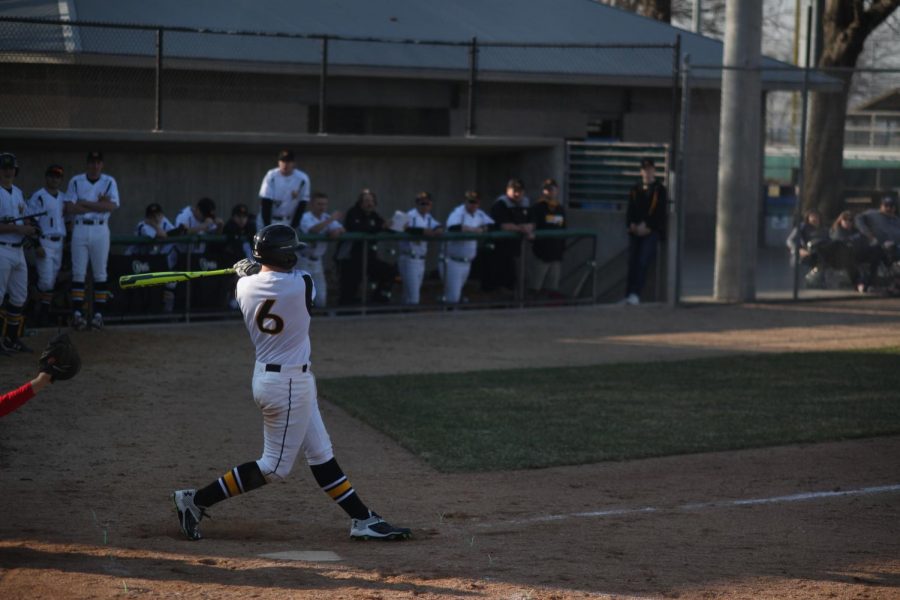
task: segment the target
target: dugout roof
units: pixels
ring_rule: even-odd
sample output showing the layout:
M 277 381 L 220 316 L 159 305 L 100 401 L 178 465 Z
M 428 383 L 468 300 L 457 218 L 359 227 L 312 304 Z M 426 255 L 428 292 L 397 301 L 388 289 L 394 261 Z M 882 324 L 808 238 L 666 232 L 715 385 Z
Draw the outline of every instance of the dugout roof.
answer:
M 479 79 L 671 86 L 673 57 L 671 48 L 555 48 L 487 47 L 489 43 L 590 44 L 673 44 L 680 34 L 683 53 L 690 54 L 692 64 L 716 67 L 722 64 L 723 42 L 590 0 L 290 0 L 153 0 L 33 0 L 29 2 L 0 3 L 0 17 L 22 17 L 85 22 L 148 25 L 207 30 L 205 34 L 183 31 L 165 34 L 165 57 L 222 63 L 273 64 L 319 65 L 322 42 L 313 38 L 265 37 L 256 35 L 234 36 L 223 32 L 270 32 L 304 36 L 328 35 L 343 38 L 383 38 L 407 43 L 337 40 L 329 41 L 329 67 L 371 72 L 381 69 L 423 77 L 464 77 L 468 70 L 468 48 L 464 45 L 432 45 L 410 42 L 417 39 L 463 44 L 476 37 L 481 45 L 478 57 Z M 70 28 L 57 25 L 16 35 L 16 30 L 0 36 L 3 51 L 118 56 L 152 55 L 155 43 L 152 31 L 131 32 L 93 27 Z M 775 59 L 763 58 L 763 87 L 770 89 L 796 89 L 802 84 L 802 71 Z M 721 76 L 717 68 L 693 70 L 692 85 L 717 86 Z M 812 73 L 810 87 L 832 87 L 837 81 L 819 73 Z

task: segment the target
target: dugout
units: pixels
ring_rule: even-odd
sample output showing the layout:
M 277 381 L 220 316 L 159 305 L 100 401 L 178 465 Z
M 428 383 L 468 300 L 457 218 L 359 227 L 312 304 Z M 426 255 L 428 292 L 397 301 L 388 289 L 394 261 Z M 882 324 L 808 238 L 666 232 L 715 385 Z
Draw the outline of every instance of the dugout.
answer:
M 0 131 L 23 165 L 20 184 L 29 192 L 40 185 L 41 164 L 60 162 L 70 174 L 81 172 L 85 150 L 103 148 L 107 171 L 118 179 L 124 206 L 110 219 L 114 234 L 130 234 L 147 204 L 159 201 L 170 218 L 201 196 L 213 197 L 224 215 L 237 202 L 256 206 L 260 181 L 281 147 L 291 147 L 298 155 L 298 167 L 310 174 L 314 188 L 329 192 L 332 209 L 347 210 L 362 186 L 377 190 L 382 215 L 410 207 L 416 191 L 429 190 L 435 198 L 435 214 L 445 218 L 467 188 L 478 190 L 488 205 L 512 175 L 523 179 L 532 198 L 546 176 L 567 181 L 566 142 L 592 140 L 675 145 L 679 125 L 678 78 L 681 57 L 689 53 L 695 62 L 721 66 L 722 42 L 601 4 L 579 0 L 532 0 L 509 10 L 504 3 L 424 3 L 407 0 L 387 5 L 356 0 L 303 3 L 275 0 L 267 12 L 249 15 L 230 4 L 70 0 L 65 21 L 56 1 L 0 6 L 0 58 L 9 84 L 0 93 L 6 109 L 0 117 Z M 690 131 L 681 178 L 690 182 L 690 200 L 685 202 L 684 236 L 690 240 L 713 239 L 718 145 L 719 72 L 710 70 L 696 75 L 692 83 Z M 570 206 L 570 225 L 597 230 L 603 242 L 596 263 L 613 267 L 626 242 L 621 212 Z M 784 71 L 764 76 L 765 86 L 797 85 L 799 74 Z M 346 19 L 346 14 L 365 15 L 358 22 Z M 766 58 L 765 65 L 791 68 Z

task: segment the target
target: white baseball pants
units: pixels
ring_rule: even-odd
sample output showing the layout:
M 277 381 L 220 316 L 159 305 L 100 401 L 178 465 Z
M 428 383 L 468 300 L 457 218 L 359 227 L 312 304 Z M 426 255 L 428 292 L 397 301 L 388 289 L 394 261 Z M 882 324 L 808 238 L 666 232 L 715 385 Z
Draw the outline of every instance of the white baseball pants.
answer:
M 461 293 L 469 275 L 471 267 L 471 263 L 454 260 L 449 258 L 445 260 L 444 273 L 444 301 L 447 303 L 458 303 L 461 297 Z
M 27 266 L 22 247 L 13 247 L 0 245 L 0 304 L 5 294 L 9 294 L 10 305 L 23 307 L 27 299 Z
M 63 244 L 62 240 L 54 242 L 46 239 L 41 241 L 41 245 L 45 255 L 43 258 L 35 257 L 35 265 L 38 277 L 37 286 L 38 290 L 42 292 L 53 292 L 60 269 L 63 251 Z
M 309 369 L 304 373 L 301 366 L 281 366 L 281 372 L 268 372 L 264 363 L 256 362 L 252 382 L 254 401 L 262 412 L 263 418 L 264 447 L 262 457 L 256 462 L 268 483 L 286 478 L 291 471 L 298 454 L 302 451 L 309 465 L 323 464 L 333 458 L 332 443 L 323 423 L 318 406 L 315 378 Z
M 85 225 L 76 223 L 73 228 L 71 245 L 72 259 L 72 280 L 78 282 L 85 282 L 88 264 L 92 267 L 94 282 L 107 282 L 107 267 L 110 245 L 110 232 L 108 226 L 104 224 Z
M 401 255 L 398 260 L 398 267 L 403 285 L 403 301 L 405 304 L 416 305 L 420 303 L 420 291 L 424 279 L 425 269 L 425 258 L 417 258 L 407 255 Z

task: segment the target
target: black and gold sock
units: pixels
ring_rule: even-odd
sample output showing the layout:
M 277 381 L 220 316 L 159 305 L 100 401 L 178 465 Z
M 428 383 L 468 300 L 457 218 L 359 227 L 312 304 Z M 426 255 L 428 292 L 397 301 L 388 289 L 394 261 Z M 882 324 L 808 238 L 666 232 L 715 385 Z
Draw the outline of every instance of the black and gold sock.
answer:
M 194 500 L 197 506 L 207 508 L 223 500 L 259 488 L 267 483 L 255 460 L 234 468 L 212 483 L 196 492 Z
M 310 466 L 315 479 L 320 486 L 352 519 L 365 519 L 370 516 L 370 512 L 353 488 L 348 479 L 334 458 L 323 464 Z

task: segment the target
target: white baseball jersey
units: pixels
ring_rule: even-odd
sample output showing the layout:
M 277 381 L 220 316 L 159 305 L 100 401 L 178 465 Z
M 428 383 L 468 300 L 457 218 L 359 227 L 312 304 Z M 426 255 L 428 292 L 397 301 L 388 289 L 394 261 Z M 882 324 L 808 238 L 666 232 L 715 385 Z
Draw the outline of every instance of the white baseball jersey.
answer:
M 466 210 L 466 204 L 461 204 L 453 210 L 447 220 L 447 225 L 448 229 L 455 226 L 474 227 L 483 227 L 494 224 L 493 219 L 480 209 L 477 209 L 474 214 L 470 213 Z M 477 254 L 477 240 L 461 240 L 447 242 L 445 250 L 445 255 L 449 258 L 459 258 L 473 260 Z
M 188 229 L 194 228 L 204 222 L 194 217 L 193 207 L 190 205 L 181 210 L 175 219 L 175 227 L 182 225 Z M 217 225 L 213 221 L 208 226 L 206 231 L 200 231 L 197 235 L 202 235 L 208 232 L 213 232 L 217 229 Z M 200 242 L 194 245 L 194 252 L 202 254 L 205 250 L 205 243 Z M 187 252 L 188 244 L 178 244 L 177 248 L 179 252 Z
M 256 350 L 256 361 L 262 363 L 295 366 L 309 363 L 311 348 L 309 336 L 310 316 L 307 306 L 307 292 L 313 300 L 315 296 L 315 289 L 306 271 L 294 270 L 287 273 L 268 271 L 240 278 L 236 287 L 236 298 L 242 311 L 245 323 Z M 304 274 L 310 282 L 308 290 Z
M 422 215 L 415 207 L 406 213 L 408 218 L 407 228 L 420 228 L 426 230 L 433 230 L 438 228 L 442 225 L 429 213 Z M 406 253 L 411 254 L 418 258 L 423 258 L 427 254 L 428 248 L 428 243 L 424 241 L 415 241 L 415 242 L 404 240 L 399 245 L 401 253 Z
M 139 254 L 143 253 L 150 254 L 168 254 L 173 248 L 175 244 L 166 244 L 162 246 L 142 244 L 130 246 L 126 251 L 126 254 Z M 134 235 L 154 239 L 157 237 L 157 230 L 143 219 L 135 225 Z M 163 217 L 161 227 L 164 232 L 168 232 L 175 228 L 175 227 L 167 217 Z
M 289 176 L 282 175 L 277 167 L 267 172 L 261 184 L 259 198 L 267 198 L 273 201 L 272 210 L 272 222 L 290 221 L 301 202 L 308 202 L 310 198 L 310 178 L 303 172 L 295 168 Z M 261 210 L 259 219 L 261 223 Z
M 120 207 L 120 200 L 116 180 L 112 177 L 103 173 L 95 182 L 89 181 L 85 173 L 73 177 L 70 181 L 64 201 L 75 203 L 79 200 L 97 201 L 101 195 L 108 196 L 110 201 Z M 74 216 L 77 224 L 81 219 L 106 222 L 109 217 L 110 213 L 106 212 L 88 212 Z
M 41 230 L 43 238 L 52 237 L 65 237 L 66 233 L 65 222 L 63 215 L 63 205 L 65 196 L 60 190 L 54 195 L 43 188 L 33 194 L 27 203 L 28 214 L 34 214 L 47 211 L 47 214 L 37 218 L 38 225 Z
M 329 219 L 330 215 L 324 211 L 319 218 L 308 211 L 303 214 L 300 223 L 300 230 L 302 233 L 309 234 L 312 228 Z M 302 253 L 305 257 L 320 258 L 327 252 L 328 243 L 323 241 L 309 243 Z M 342 225 L 337 221 L 334 221 L 318 233 L 323 234 L 334 230 L 341 229 Z
M 0 218 L 20 217 L 26 214 L 27 207 L 20 189 L 14 185 L 9 190 L 0 186 Z M 0 242 L 7 244 L 21 244 L 24 236 L 17 233 L 8 232 L 0 234 Z M 19 220 L 10 222 L 19 225 L 24 224 L 24 221 Z

